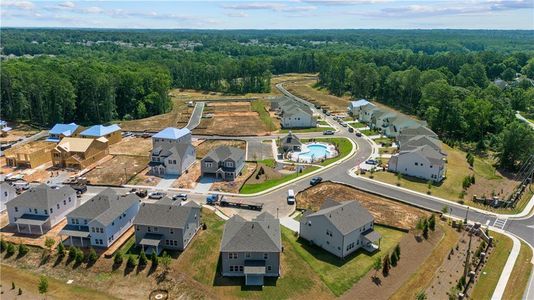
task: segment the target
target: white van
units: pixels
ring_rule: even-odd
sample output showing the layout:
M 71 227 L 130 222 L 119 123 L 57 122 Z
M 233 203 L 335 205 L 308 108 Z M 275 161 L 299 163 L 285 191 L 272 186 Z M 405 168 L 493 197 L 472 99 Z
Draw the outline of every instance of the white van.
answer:
M 290 189 L 288 191 L 287 199 L 287 203 L 290 205 L 295 204 L 295 195 L 294 190 Z
M 30 187 L 29 183 L 24 181 L 15 181 L 17 182 L 13 182 L 12 185 L 17 191 L 28 190 Z

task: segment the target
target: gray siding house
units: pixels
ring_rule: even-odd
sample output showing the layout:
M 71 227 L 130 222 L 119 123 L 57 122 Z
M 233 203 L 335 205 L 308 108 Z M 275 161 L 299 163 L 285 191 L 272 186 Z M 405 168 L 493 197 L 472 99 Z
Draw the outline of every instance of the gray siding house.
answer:
M 193 201 L 186 202 L 185 204 L 181 205 L 180 201 L 173 201 L 165 197 L 156 203 L 142 203 L 138 213 L 134 220 L 136 245 L 141 246 L 148 255 L 154 251 L 159 254 L 164 249 L 183 251 L 190 242 L 200 227 L 201 211 L 201 207 Z
M 220 146 L 209 152 L 201 161 L 201 172 L 202 176 L 210 176 L 227 181 L 232 181 L 238 176 L 245 165 L 245 151 L 238 148 L 226 146 Z
M 302 143 L 299 138 L 290 131 L 289 131 L 288 135 L 280 139 L 280 144 L 281 152 L 286 153 L 286 152 L 295 151 L 301 151 L 302 145 Z
M 138 212 L 140 204 L 140 199 L 136 194 L 119 195 L 112 189 L 108 188 L 93 197 L 67 215 L 67 224 L 59 234 L 69 236 L 71 246 L 74 243 L 73 238 L 79 239 L 82 246 L 109 247 L 125 232 L 133 226 L 133 220 Z
M 264 284 L 264 277 L 280 277 L 280 254 L 282 249 L 280 225 L 279 220 L 274 218 L 275 217 L 265 212 L 249 222 L 238 215 L 235 215 L 226 222 L 224 229 L 221 245 L 221 272 L 223 276 L 236 277 L 245 277 L 245 284 L 260 286 Z
M 340 203 L 333 200 L 326 199 L 318 212 L 306 211 L 300 222 L 300 237 L 320 247 L 338 257 L 343 259 L 358 249 L 362 248 L 367 251 L 372 252 L 379 248 L 374 243 L 380 240 L 380 235 L 373 229 L 374 219 L 371 214 L 356 201 L 344 201 Z
M 389 161 L 388 166 L 389 171 L 436 182 L 442 181 L 445 177 L 445 155 L 442 153 L 435 150 L 430 145 L 423 145 L 407 150 L 400 151 L 399 153 L 392 156 Z
M 17 196 L 15 188 L 6 182 L 2 181 L 1 183 L 0 181 L 0 212 L 5 210 L 6 208 L 6 203 Z
M 297 101 L 284 96 L 271 99 L 271 109 L 276 111 L 280 115 L 281 126 L 284 128 L 307 128 L 316 127 L 317 123 L 317 119 L 313 116 L 313 112 L 311 108 L 307 105 Z
M 6 203 L 10 225 L 16 226 L 18 233 L 26 229 L 28 233 L 32 233 L 32 228 L 38 227 L 41 235 L 45 231 L 49 230 L 65 218 L 66 215 L 76 207 L 76 191 L 69 186 L 56 187 L 52 187 L 45 184 L 41 184 L 33 187 Z
M 152 174 L 161 176 L 168 175 L 177 175 L 179 176 L 189 168 L 195 161 L 196 157 L 196 153 L 195 149 L 192 145 L 191 131 L 186 128 L 179 129 L 170 127 L 159 132 L 152 137 L 153 147 L 149 164 Z

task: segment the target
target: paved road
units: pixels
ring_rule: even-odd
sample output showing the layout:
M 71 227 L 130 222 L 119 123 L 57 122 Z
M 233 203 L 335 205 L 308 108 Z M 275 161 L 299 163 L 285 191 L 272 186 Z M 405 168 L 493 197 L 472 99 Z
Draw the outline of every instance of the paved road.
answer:
M 205 106 L 205 102 L 196 102 L 193 112 L 190 117 L 188 124 L 185 126 L 190 130 L 192 130 L 197 127 L 200 123 L 202 116 L 203 110 Z
M 517 119 L 518 119 L 524 122 L 529 125 L 533 130 L 534 128 L 534 123 L 533 123 L 527 119 L 522 116 L 521 114 L 517 113 L 515 115 Z

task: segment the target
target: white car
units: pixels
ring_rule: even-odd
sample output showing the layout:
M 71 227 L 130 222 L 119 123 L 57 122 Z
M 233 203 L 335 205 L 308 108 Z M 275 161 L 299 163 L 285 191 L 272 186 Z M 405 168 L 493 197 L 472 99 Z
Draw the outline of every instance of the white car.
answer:
M 188 198 L 187 194 L 183 193 L 179 193 L 181 194 L 177 194 L 172 197 L 172 200 L 177 200 L 186 201 Z
M 153 199 L 159 199 L 163 198 L 166 194 L 162 192 L 151 192 L 150 194 L 149 192 L 148 198 Z

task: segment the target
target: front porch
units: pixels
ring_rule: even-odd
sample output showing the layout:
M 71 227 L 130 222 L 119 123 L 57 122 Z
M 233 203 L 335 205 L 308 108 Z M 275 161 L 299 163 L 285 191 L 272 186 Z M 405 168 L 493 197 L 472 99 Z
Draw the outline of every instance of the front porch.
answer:
M 372 253 L 380 249 L 380 244 L 381 238 L 380 234 L 373 230 L 374 229 L 370 229 L 361 234 L 363 238 L 362 241 L 362 248 L 366 251 L 370 253 Z
M 151 255 L 154 251 L 158 256 L 163 249 L 163 248 L 161 244 L 162 243 L 163 235 L 160 234 L 148 233 L 140 240 L 139 245 L 141 245 L 142 249 L 145 253 L 145 254 L 150 255 Z
M 27 214 L 23 214 L 22 216 L 16 219 L 15 223 L 17 228 L 17 232 L 20 233 L 24 233 L 24 230 L 27 229 L 29 234 L 38 234 L 38 233 L 42 235 L 44 233 L 43 228 L 44 224 L 45 226 L 49 220 L 49 216 L 35 215 Z M 38 227 L 39 229 L 40 230 L 32 232 L 32 226 Z

